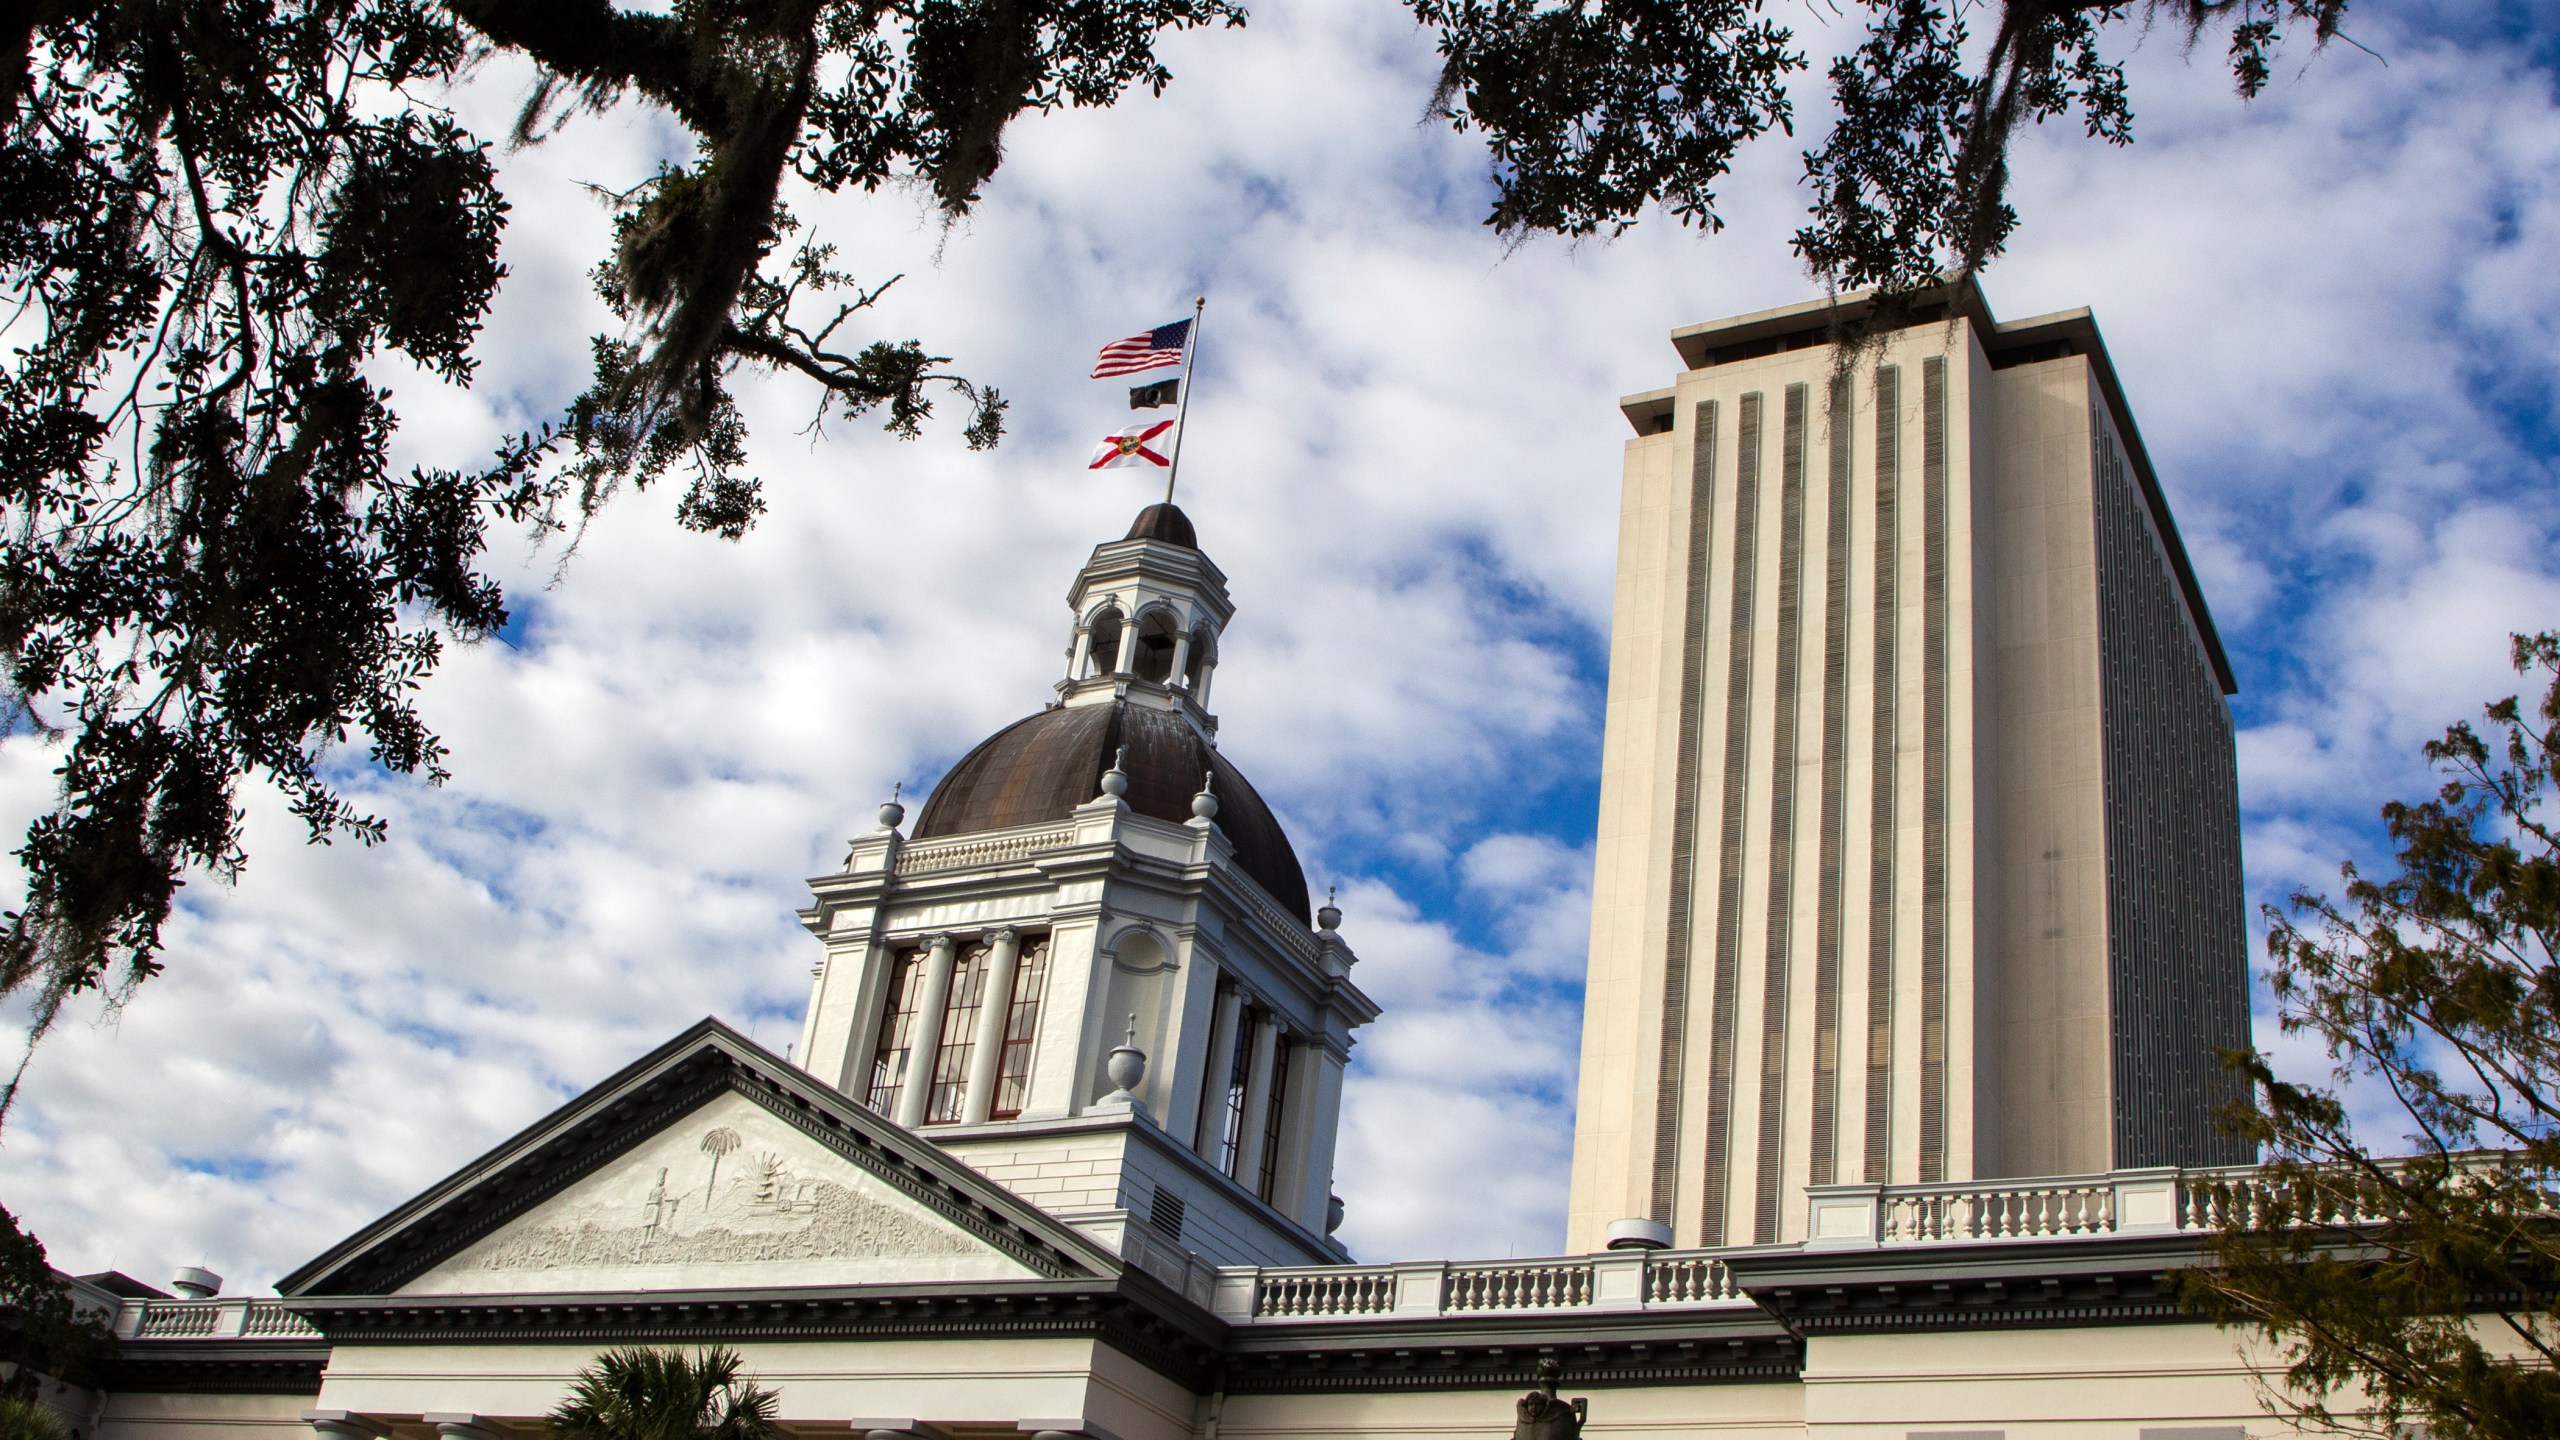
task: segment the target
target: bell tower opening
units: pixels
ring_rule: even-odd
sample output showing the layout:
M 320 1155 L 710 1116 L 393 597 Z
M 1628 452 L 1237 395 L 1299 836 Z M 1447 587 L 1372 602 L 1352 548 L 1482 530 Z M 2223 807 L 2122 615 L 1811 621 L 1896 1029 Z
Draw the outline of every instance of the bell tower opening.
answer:
M 1176 653 L 1188 637 L 1181 634 L 1176 618 L 1164 608 L 1149 610 L 1140 622 L 1134 669 L 1136 677 L 1158 684 L 1168 684 L 1175 672 Z

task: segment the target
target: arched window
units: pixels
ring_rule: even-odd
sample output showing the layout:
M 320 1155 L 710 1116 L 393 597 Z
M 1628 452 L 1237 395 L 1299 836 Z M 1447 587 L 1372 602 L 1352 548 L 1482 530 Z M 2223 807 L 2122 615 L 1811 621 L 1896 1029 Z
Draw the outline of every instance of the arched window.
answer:
M 1204 625 L 1192 634 L 1184 680 L 1185 687 L 1197 693 L 1201 689 L 1204 675 L 1215 662 L 1213 633 Z
M 1122 618 L 1117 608 L 1106 608 L 1090 622 L 1086 662 L 1082 678 L 1115 672 L 1124 628 Z
M 1138 677 L 1159 684 L 1170 682 L 1179 629 L 1175 617 L 1165 610 L 1157 609 L 1148 611 L 1141 619 L 1133 670 Z

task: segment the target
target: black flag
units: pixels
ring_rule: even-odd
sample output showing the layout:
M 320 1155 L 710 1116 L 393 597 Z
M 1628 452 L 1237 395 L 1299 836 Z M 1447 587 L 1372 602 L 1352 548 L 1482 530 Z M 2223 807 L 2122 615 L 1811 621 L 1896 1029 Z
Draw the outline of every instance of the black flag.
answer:
M 1176 404 L 1178 397 L 1180 381 L 1176 379 L 1168 379 L 1150 384 L 1132 387 L 1129 393 L 1131 410 L 1150 409 Z

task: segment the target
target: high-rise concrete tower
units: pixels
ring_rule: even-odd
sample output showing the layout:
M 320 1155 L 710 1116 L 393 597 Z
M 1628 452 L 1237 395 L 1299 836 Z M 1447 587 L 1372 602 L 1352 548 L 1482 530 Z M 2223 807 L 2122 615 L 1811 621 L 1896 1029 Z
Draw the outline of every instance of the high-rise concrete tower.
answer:
M 1844 354 L 1834 339 L 1871 318 L 1864 297 L 1792 307 L 1674 331 L 1684 370 L 1675 385 L 1621 402 L 1638 435 L 1627 446 L 1568 1248 L 1665 1225 L 1679 1244 L 1767 1243 L 1804 1236 L 1807 1184 L 1937 1181 L 2247 1159 L 2208 1116 L 2225 1087 L 2214 1050 L 2247 1041 L 2246 951 L 2228 663 L 2091 315 L 2081 310 L 2002 325 L 1972 286 Z

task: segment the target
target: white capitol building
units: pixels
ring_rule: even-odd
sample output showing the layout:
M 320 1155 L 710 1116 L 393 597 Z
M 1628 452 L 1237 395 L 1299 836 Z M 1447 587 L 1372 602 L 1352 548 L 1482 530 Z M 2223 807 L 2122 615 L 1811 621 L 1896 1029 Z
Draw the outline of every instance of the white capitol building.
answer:
M 161 1294 L 112 1274 L 80 1282 L 122 1338 L 107 1391 L 59 1398 L 90 1440 L 533 1440 L 568 1379 L 611 1344 L 725 1344 L 738 1349 L 804 1440 L 1281 1440 L 1502 1435 L 1542 1365 L 1588 1405 L 1587 1434 L 1772 1440 L 2231 1440 L 2273 1433 L 2237 1338 L 2180 1312 L 2168 1281 L 2251 1182 L 2246 1159 L 2204 1121 L 2221 1083 L 2212 1051 L 2248 1038 L 2229 669 L 2094 323 L 2085 311 L 2001 324 L 1968 286 L 1962 300 L 1838 358 L 1832 307 L 1814 304 L 1679 330 L 1677 382 L 1631 398 L 1568 1255 L 1531 1261 L 1359 1264 L 1336 1241 L 1331 1176 L 1345 1065 L 1374 1005 L 1332 907 L 1314 907 L 1286 833 L 1218 745 L 1210 698 L 1231 599 L 1186 516 L 1161 504 L 1093 553 L 1069 590 L 1070 666 L 1047 704 L 970 751 L 912 816 L 892 803 L 800 911 L 822 956 L 792 1061 L 705 1020 L 309 1261 L 264 1298 Z

